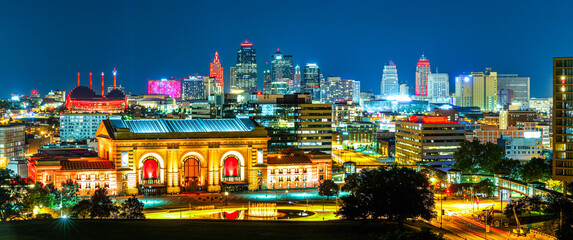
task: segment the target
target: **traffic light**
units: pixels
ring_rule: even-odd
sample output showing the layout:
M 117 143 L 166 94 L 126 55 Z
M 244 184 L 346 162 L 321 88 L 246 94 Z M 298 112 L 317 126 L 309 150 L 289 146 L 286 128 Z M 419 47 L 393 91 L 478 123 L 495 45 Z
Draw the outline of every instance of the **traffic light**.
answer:
M 448 194 L 452 193 L 450 192 L 452 191 L 448 188 L 444 191 Z
M 479 203 L 480 201 L 480 199 L 478 198 L 476 198 L 476 202 Z

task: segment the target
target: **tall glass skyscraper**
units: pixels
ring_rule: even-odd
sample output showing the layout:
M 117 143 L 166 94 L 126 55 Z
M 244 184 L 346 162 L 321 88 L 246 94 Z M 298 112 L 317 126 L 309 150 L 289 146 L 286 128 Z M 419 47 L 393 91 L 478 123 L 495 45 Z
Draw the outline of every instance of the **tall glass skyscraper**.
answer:
M 400 94 L 400 90 L 398 81 L 398 77 L 396 65 L 394 64 L 392 60 L 389 61 L 389 62 L 385 64 L 383 71 L 382 79 L 381 84 L 381 95 L 386 96 L 391 96 L 398 95 Z
M 430 63 L 428 59 L 426 59 L 424 55 L 422 55 L 417 64 L 416 71 L 416 95 L 421 95 L 426 96 L 427 94 L 428 76 L 431 72 Z
M 189 78 L 185 78 L 182 83 L 182 99 L 187 100 L 195 100 L 206 99 L 204 94 L 205 90 L 205 88 L 203 84 L 203 77 L 201 76 L 190 76 Z
M 312 101 L 320 101 L 321 96 L 320 93 L 321 86 L 320 85 L 321 80 L 320 78 L 321 74 L 320 73 L 320 69 L 317 64 L 313 63 L 307 63 L 304 68 L 303 72 L 303 76 L 301 84 L 301 89 L 302 93 L 308 94 L 312 94 Z
M 257 92 L 257 75 L 256 52 L 252 43 L 246 41 L 240 44 L 241 48 L 237 52 L 237 61 L 235 73 L 235 86 L 230 86 L 232 87 L 231 91 L 236 90 L 241 90 L 247 93 L 253 93 Z
M 430 73 L 428 76 L 428 85 L 427 100 L 431 103 L 449 103 L 449 77 L 447 73 Z
M 527 105 L 529 101 L 530 97 L 530 77 L 519 77 L 518 74 L 498 74 L 497 81 L 498 86 L 497 87 L 497 91 L 506 90 L 511 90 L 512 94 L 510 101 L 511 103 Z
M 292 55 L 283 55 L 277 48 L 277 52 L 272 56 L 271 67 L 271 90 L 270 94 L 288 94 L 289 86 L 293 84 L 293 60 Z
M 294 69 L 294 78 L 290 88 L 289 91 L 292 94 L 301 92 L 301 71 L 299 66 L 297 65 Z

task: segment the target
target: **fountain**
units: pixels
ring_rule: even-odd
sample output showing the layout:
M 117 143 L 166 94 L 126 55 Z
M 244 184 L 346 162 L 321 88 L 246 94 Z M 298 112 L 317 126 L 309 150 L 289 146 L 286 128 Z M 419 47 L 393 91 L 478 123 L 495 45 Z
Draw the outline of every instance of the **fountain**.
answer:
M 249 203 L 248 211 L 247 215 L 251 217 L 264 218 L 274 218 L 278 216 L 278 212 L 277 210 L 276 203 Z

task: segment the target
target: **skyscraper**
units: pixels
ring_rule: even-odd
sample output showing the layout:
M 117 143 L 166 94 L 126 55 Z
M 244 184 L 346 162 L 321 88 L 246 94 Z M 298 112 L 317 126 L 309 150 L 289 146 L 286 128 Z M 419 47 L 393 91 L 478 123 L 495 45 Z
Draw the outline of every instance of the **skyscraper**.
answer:
M 257 75 L 256 52 L 252 43 L 246 41 L 240 44 L 241 48 L 237 52 L 237 60 L 236 71 L 234 75 L 236 83 L 234 87 L 235 90 L 241 90 L 247 93 L 253 93 L 257 92 Z
M 427 98 L 430 103 L 449 103 L 449 77 L 447 73 L 430 73 L 428 76 L 428 87 Z
M 553 58 L 553 125 L 553 165 L 552 167 L 554 180 L 569 181 L 573 181 L 573 143 L 571 134 L 573 134 L 573 116 L 571 113 L 573 94 L 573 57 L 560 57 L 558 58 Z
M 360 82 L 355 80 L 344 80 L 339 77 L 329 77 L 325 84 L 321 86 L 322 90 L 321 97 L 323 102 L 332 104 L 333 103 L 349 101 L 360 102 Z
M 428 77 L 431 71 L 430 67 L 430 63 L 428 59 L 426 59 L 424 55 L 422 55 L 417 64 L 416 71 L 416 95 L 423 95 L 423 96 L 427 95 L 427 91 Z
M 182 98 L 185 100 L 195 100 L 206 99 L 204 95 L 205 89 L 203 83 L 203 77 L 201 76 L 191 76 L 188 78 L 184 78 L 182 84 Z
M 498 84 L 497 89 L 498 91 L 503 90 L 511 90 L 512 94 L 510 101 L 510 103 L 521 104 L 525 105 L 529 102 L 530 96 L 530 77 L 519 77 L 518 74 L 498 74 L 497 78 Z
M 224 89 L 223 80 L 223 69 L 220 62 L 218 52 L 216 51 L 214 59 L 212 63 L 210 63 L 210 77 L 216 79 L 215 92 L 217 94 L 223 93 Z
M 430 73 L 430 60 L 426 59 L 422 53 L 422 58 L 421 56 L 419 61 L 418 59 L 418 63 L 416 66 L 416 95 L 420 95 L 424 96 L 428 95 L 428 76 Z
M 383 73 L 382 77 L 381 86 L 381 95 L 384 96 L 390 96 L 399 95 L 400 93 L 400 89 L 398 81 L 398 77 L 396 65 L 394 64 L 392 60 L 389 61 L 389 62 L 384 65 Z
M 292 85 L 291 84 L 292 88 L 290 90 L 291 93 L 300 93 L 301 91 L 301 74 L 300 67 L 297 65 L 295 68 L 294 75 L 294 79 Z
M 301 89 L 302 93 L 308 94 L 312 95 L 312 101 L 320 101 L 320 91 L 321 87 L 320 82 L 321 82 L 320 75 L 320 69 L 317 64 L 313 63 L 307 63 L 304 68 L 303 72 L 303 76 L 301 84 Z
M 480 107 L 481 110 L 486 111 L 495 111 L 497 108 L 497 72 L 491 72 L 491 68 L 486 68 L 486 72 L 472 72 L 473 88 L 473 96 L 472 100 L 473 106 Z
M 287 94 L 290 87 L 293 83 L 293 60 L 291 55 L 283 55 L 277 48 L 277 52 L 272 56 L 271 67 L 271 94 Z
M 467 107 L 474 106 L 473 103 L 473 91 L 472 76 L 470 75 L 460 75 L 455 78 L 455 102 L 454 104 L 461 107 Z
M 271 85 L 272 81 L 271 74 L 270 70 L 265 70 L 263 73 L 263 93 L 266 94 L 271 94 Z
M 230 81 L 229 79 L 230 88 L 230 92 L 233 93 L 239 93 L 243 91 L 237 87 L 237 77 L 236 73 L 237 67 L 230 67 L 229 72 Z

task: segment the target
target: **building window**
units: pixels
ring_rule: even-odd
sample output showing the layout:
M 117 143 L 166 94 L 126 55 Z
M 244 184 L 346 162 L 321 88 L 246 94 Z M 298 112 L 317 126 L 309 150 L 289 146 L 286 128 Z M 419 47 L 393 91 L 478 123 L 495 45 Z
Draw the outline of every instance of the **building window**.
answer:
M 129 153 L 127 152 L 122 152 L 121 157 L 121 165 L 123 168 L 127 168 L 129 165 Z
M 264 164 L 263 154 L 263 150 L 261 149 L 257 149 L 257 164 Z
M 258 176 L 261 176 L 262 174 L 262 170 L 258 170 L 257 173 Z

